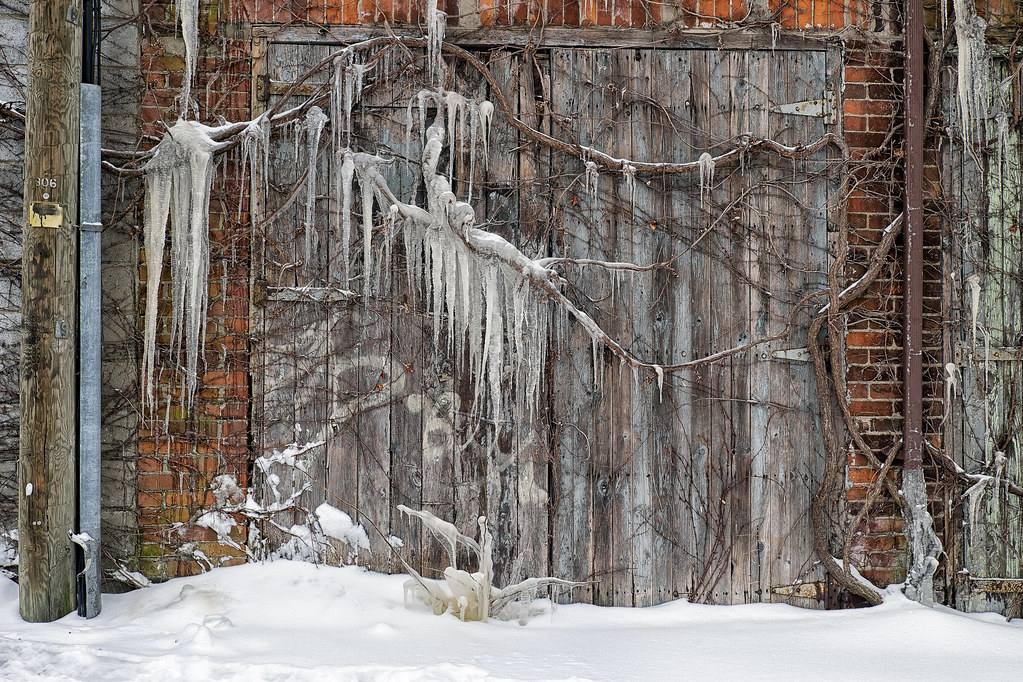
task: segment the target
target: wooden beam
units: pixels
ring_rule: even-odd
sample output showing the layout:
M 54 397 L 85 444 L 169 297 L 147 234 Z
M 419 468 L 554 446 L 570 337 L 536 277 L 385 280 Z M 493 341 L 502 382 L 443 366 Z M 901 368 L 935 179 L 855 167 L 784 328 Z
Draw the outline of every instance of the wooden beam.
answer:
M 74 552 L 68 535 L 75 523 L 76 491 L 75 451 L 76 433 L 76 394 L 77 246 L 81 53 L 81 0 L 31 0 L 29 11 L 29 48 L 25 154 L 26 158 L 24 198 L 20 396 L 19 523 L 19 573 L 21 616 L 27 621 L 51 621 L 66 615 L 76 607 Z
M 796 50 L 816 49 L 839 42 L 838 33 L 825 31 L 811 33 L 793 32 L 771 33 L 770 29 L 694 30 L 676 32 L 654 29 L 628 29 L 608 27 L 546 27 L 541 30 L 523 26 L 504 27 L 448 27 L 445 32 L 445 41 L 468 48 L 536 45 L 540 47 L 594 47 L 685 49 L 751 49 Z M 259 24 L 252 26 L 253 37 L 277 43 L 330 44 L 347 44 L 392 34 L 399 36 L 422 37 L 423 33 L 419 27 L 394 27 L 392 31 L 382 26 L 328 26 L 294 25 L 287 26 Z

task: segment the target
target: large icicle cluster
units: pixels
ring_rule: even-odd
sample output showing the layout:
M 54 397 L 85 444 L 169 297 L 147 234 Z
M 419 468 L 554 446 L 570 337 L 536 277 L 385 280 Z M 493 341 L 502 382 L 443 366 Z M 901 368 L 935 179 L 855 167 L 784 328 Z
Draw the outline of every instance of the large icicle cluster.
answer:
M 990 103 L 991 61 L 985 38 L 986 23 L 977 14 L 972 0 L 954 0 L 955 24 L 958 52 L 957 87 L 961 133 L 966 144 L 986 142 L 986 127 Z
M 501 418 L 505 365 L 511 366 L 521 407 L 534 407 L 546 355 L 544 330 L 546 317 L 529 278 L 553 279 L 550 271 L 530 259 L 503 238 L 475 227 L 475 213 L 469 203 L 457 200 L 448 179 L 438 169 L 447 129 L 454 129 L 451 115 L 438 106 L 436 119 L 428 129 L 421 164 L 428 202 L 425 210 L 394 200 L 402 219 L 402 231 L 411 285 L 422 283 L 424 295 L 434 314 L 434 341 L 439 347 L 443 330 L 447 344 L 457 358 L 468 357 L 476 395 L 475 410 L 480 409 L 484 385 L 488 390 L 492 417 Z M 460 100 L 445 97 L 435 99 L 448 107 L 465 110 Z
M 143 401 L 150 410 L 154 404 L 156 330 L 160 283 L 162 278 L 168 219 L 170 217 L 172 301 L 170 353 L 172 360 L 181 366 L 184 353 L 184 377 L 182 389 L 182 404 L 189 408 L 196 389 L 198 364 L 203 344 L 208 298 L 209 243 L 208 228 L 209 201 L 214 169 L 213 154 L 219 146 L 209 135 L 214 129 L 193 121 L 180 120 L 164 134 L 146 168 L 146 206 L 144 228 L 147 265 L 147 295 L 144 334 L 143 370 Z

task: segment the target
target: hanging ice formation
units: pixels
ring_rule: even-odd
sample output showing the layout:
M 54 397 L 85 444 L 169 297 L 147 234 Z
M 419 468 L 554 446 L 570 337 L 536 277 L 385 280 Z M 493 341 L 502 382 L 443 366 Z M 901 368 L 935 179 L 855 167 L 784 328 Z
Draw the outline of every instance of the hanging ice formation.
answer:
M 595 203 L 598 190 L 599 178 L 598 167 L 596 163 L 592 161 L 585 161 L 585 188 L 591 204 Z
M 711 188 L 713 184 L 715 169 L 715 163 L 712 155 L 708 152 L 704 152 L 699 158 L 699 170 L 700 190 L 701 206 L 705 206 L 706 198 L 710 193 Z
M 442 50 L 445 33 L 447 14 L 437 8 L 436 0 L 427 0 L 427 57 L 429 73 L 432 83 L 440 88 L 444 86 L 445 68 Z
M 980 310 L 980 297 L 981 293 L 980 278 L 979 274 L 974 273 L 967 278 L 965 283 L 970 292 L 971 298 L 972 342 L 972 346 L 976 347 L 977 338 L 978 318 Z
M 306 156 L 308 167 L 306 174 L 306 200 L 304 226 L 305 244 L 305 258 L 310 257 L 316 245 L 313 238 L 315 233 L 315 210 L 317 191 L 317 176 L 318 156 L 321 133 L 328 119 L 319 107 L 315 106 L 310 108 L 306 115 L 302 132 L 306 143 Z
M 330 98 L 331 110 L 335 116 L 332 123 L 334 148 L 335 153 L 341 148 L 343 135 L 345 145 L 350 145 L 351 125 L 351 116 L 353 107 L 361 98 L 365 74 L 371 67 L 355 61 L 355 53 L 346 51 L 333 60 L 332 64 Z M 344 114 L 344 125 L 341 125 L 340 112 Z
M 197 61 L 199 0 L 176 0 L 175 7 L 175 12 L 180 19 L 185 50 L 185 69 L 180 96 L 180 118 L 187 118 L 188 110 L 191 105 L 191 85 L 195 73 Z
M 485 169 L 489 169 L 489 134 L 494 113 L 494 104 L 488 100 L 484 100 L 478 104 L 478 113 L 482 129 L 483 151 L 484 157 Z
M 184 377 L 182 389 L 182 404 L 190 409 L 196 388 L 198 363 L 202 351 L 208 299 L 209 240 L 208 233 L 209 200 L 214 168 L 213 154 L 221 146 L 210 137 L 214 129 L 193 121 L 180 120 L 163 136 L 146 168 L 146 206 L 144 228 L 147 265 L 147 295 L 144 334 L 143 370 L 144 405 L 151 410 L 155 404 L 154 378 L 156 350 L 155 346 L 159 291 L 163 267 L 168 216 L 171 228 L 171 254 L 172 304 L 170 357 L 179 364 L 184 350 Z
M 623 168 L 623 175 L 629 196 L 631 214 L 635 216 L 635 182 L 636 168 L 630 164 L 626 163 Z
M 457 358 L 468 358 L 470 374 L 474 377 L 474 411 L 483 410 L 484 395 L 488 396 L 491 416 L 498 420 L 503 410 L 502 400 L 506 362 L 510 367 L 522 408 L 534 408 L 546 355 L 544 330 L 547 313 L 527 280 L 533 278 L 554 279 L 553 273 L 527 257 L 503 238 L 475 227 L 475 212 L 469 203 L 457 199 L 448 179 L 438 166 L 447 138 L 447 130 L 458 130 L 450 109 L 465 111 L 464 98 L 433 97 L 437 108 L 435 120 L 427 129 L 421 164 L 427 199 L 426 209 L 401 202 L 391 192 L 379 171 L 380 159 L 362 169 L 355 153 L 355 164 L 363 191 L 374 183 L 381 202 L 388 202 L 398 214 L 390 222 L 400 223 L 411 282 L 421 286 L 434 318 L 434 342 L 439 346 L 445 345 Z M 364 234 L 364 245 L 368 250 L 368 240 Z M 372 257 L 367 250 L 364 259 Z
M 965 144 L 982 143 L 986 140 L 986 125 L 989 107 L 991 66 L 985 35 L 986 23 L 978 17 L 972 0 L 953 0 L 958 53 L 957 86 L 961 133 Z
M 270 141 L 270 126 L 267 116 L 263 114 L 250 122 L 240 135 L 241 147 L 241 167 L 248 170 L 250 183 L 254 182 L 256 178 L 267 178 Z M 240 221 L 243 207 L 244 193 L 239 194 L 238 217 Z M 256 196 L 255 192 L 250 192 L 251 201 L 256 202 Z M 254 205 L 251 209 L 256 212 Z

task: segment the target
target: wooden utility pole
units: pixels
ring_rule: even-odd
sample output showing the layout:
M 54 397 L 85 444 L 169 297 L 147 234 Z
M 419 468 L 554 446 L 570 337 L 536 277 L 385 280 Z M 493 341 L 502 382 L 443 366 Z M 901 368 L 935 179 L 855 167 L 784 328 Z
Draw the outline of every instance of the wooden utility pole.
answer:
M 27 97 L 22 275 L 22 319 L 20 388 L 19 531 L 19 573 L 21 616 L 27 621 L 53 621 L 75 609 L 75 554 L 68 533 L 75 528 L 76 490 L 76 415 L 77 239 L 81 57 L 81 0 L 31 0 L 29 14 L 28 93 Z

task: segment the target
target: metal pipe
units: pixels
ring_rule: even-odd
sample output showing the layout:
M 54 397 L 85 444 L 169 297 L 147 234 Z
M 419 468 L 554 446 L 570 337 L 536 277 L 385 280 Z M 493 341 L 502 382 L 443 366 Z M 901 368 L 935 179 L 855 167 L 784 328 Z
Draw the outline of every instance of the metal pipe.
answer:
M 905 22 L 905 168 L 906 178 L 903 287 L 904 338 L 903 347 L 903 406 L 904 472 L 922 468 L 922 358 L 923 202 L 924 133 L 926 125 L 924 118 L 925 77 L 923 8 L 921 0 L 907 0 Z
M 83 566 L 78 576 L 78 593 L 79 615 L 89 618 L 97 616 L 101 608 L 101 285 L 101 90 L 98 85 L 82 84 L 81 91 L 79 309 L 79 471 L 79 527 L 76 542 L 84 549 Z

